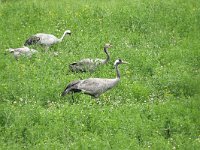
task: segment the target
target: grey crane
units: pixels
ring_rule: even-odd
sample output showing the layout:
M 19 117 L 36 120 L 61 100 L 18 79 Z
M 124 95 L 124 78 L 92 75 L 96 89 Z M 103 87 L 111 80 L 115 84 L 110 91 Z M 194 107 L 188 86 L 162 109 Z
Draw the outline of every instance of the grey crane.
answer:
M 117 74 L 116 78 L 112 79 L 100 78 L 91 78 L 83 80 L 77 80 L 72 82 L 68 84 L 64 91 L 63 91 L 61 95 L 64 96 L 69 93 L 72 92 L 72 93 L 81 92 L 84 94 L 90 95 L 91 96 L 95 98 L 98 98 L 101 94 L 114 87 L 120 80 L 120 73 L 118 69 L 118 65 L 128 63 L 119 59 L 115 61 L 114 65 L 116 70 L 116 74 Z
M 104 48 L 104 52 L 105 52 L 107 57 L 105 58 L 107 59 L 98 59 L 100 58 L 92 59 L 88 59 L 90 58 L 83 59 L 77 62 L 75 62 L 69 65 L 69 69 L 74 72 L 84 72 L 88 71 L 92 72 L 93 71 L 100 65 L 106 64 L 110 59 L 110 56 L 107 50 L 109 48 L 113 45 L 109 44 L 105 44 Z
M 24 47 L 26 46 L 19 48 L 10 48 L 6 51 L 10 51 L 8 52 L 13 53 L 15 58 L 17 59 L 21 56 L 25 56 L 30 57 L 34 54 L 38 52 L 38 51 L 34 49 L 30 49 L 29 47 Z
M 33 35 L 26 40 L 24 46 L 32 45 L 36 44 L 43 45 L 46 47 L 47 50 L 51 45 L 58 43 L 62 41 L 66 35 L 71 35 L 71 31 L 70 30 L 66 30 L 62 36 L 61 38 L 58 38 L 51 34 L 39 33 L 38 33 L 34 35 Z

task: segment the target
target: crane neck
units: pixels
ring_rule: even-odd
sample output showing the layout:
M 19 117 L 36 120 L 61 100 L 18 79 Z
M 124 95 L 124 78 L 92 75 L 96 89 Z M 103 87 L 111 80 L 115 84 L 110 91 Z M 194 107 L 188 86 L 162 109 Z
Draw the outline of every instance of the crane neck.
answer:
M 118 64 L 115 65 L 116 73 L 117 77 L 115 78 L 120 79 L 120 73 L 118 68 Z
M 104 52 L 106 53 L 107 57 L 103 62 L 103 64 L 105 64 L 110 60 L 110 56 L 108 52 L 106 47 L 104 47 Z
M 59 42 L 63 42 L 62 41 L 66 35 L 66 34 L 65 32 L 59 40 Z

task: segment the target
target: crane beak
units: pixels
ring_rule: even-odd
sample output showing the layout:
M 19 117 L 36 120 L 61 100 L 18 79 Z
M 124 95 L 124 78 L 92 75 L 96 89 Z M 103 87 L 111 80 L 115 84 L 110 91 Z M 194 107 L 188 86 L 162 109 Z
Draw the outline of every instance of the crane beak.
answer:
M 131 64 L 125 61 L 122 61 L 122 64 Z

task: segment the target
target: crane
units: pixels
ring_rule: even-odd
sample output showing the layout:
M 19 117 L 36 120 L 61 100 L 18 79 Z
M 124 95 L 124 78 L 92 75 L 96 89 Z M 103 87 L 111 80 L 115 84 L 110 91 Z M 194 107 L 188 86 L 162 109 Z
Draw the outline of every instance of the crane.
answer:
M 38 51 L 34 49 L 30 49 L 29 47 L 24 47 L 26 46 L 19 48 L 10 48 L 6 51 L 10 51 L 8 52 L 13 53 L 15 58 L 17 59 L 21 56 L 23 55 L 24 56 L 30 57 L 34 54 L 39 52 Z
M 70 30 L 66 30 L 62 36 L 61 38 L 58 38 L 51 34 L 42 33 L 38 33 L 34 35 L 33 35 L 30 37 L 25 41 L 24 46 L 32 45 L 36 44 L 43 45 L 46 47 L 46 51 L 51 45 L 55 45 L 54 44 L 62 42 L 62 41 L 66 35 L 71 35 L 71 31 Z
M 121 64 L 127 64 L 127 62 L 120 60 L 122 59 L 117 59 L 114 64 L 116 70 L 116 74 L 117 74 L 116 78 L 112 79 L 102 78 L 91 78 L 83 80 L 77 80 L 72 82 L 68 84 L 64 91 L 63 91 L 61 95 L 64 96 L 69 93 L 71 92 L 74 93 L 81 92 L 81 93 L 89 95 L 95 98 L 98 98 L 101 94 L 114 87 L 120 80 L 120 73 L 118 69 L 118 65 Z
M 104 51 L 107 57 L 105 58 L 107 59 L 98 59 L 100 58 L 92 59 L 88 58 L 80 60 L 81 61 L 75 62 L 69 65 L 69 69 L 74 72 L 84 72 L 88 71 L 91 72 L 93 71 L 100 65 L 106 64 L 110 59 L 110 56 L 107 50 L 109 48 L 113 45 L 110 44 L 105 44 L 104 49 Z

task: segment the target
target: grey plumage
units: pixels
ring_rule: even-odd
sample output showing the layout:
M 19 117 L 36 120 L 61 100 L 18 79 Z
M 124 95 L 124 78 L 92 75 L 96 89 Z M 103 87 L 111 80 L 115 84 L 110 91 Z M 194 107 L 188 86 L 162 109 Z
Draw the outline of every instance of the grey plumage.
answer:
M 36 34 L 31 36 L 31 37 L 27 39 L 24 45 L 26 46 L 31 45 L 37 44 L 46 46 L 48 48 L 52 45 L 58 43 L 62 41 L 66 35 L 71 35 L 71 31 L 70 30 L 66 30 L 60 39 L 51 34 L 39 33 Z
M 67 85 L 67 86 L 63 92 L 62 91 L 62 96 L 71 92 L 77 93 L 75 92 L 81 92 L 85 94 L 91 95 L 91 96 L 96 98 L 100 96 L 101 94 L 114 87 L 120 80 L 120 74 L 118 69 L 118 65 L 121 64 L 126 63 L 128 62 L 123 61 L 120 59 L 119 59 L 115 61 L 114 65 L 116 69 L 117 77 L 113 79 L 99 78 L 91 78 L 83 80 L 78 80 L 74 81 Z
M 11 54 L 12 52 L 14 56 L 17 60 L 20 56 L 25 56 L 30 57 L 34 54 L 38 52 L 38 51 L 34 49 L 30 49 L 30 48 L 23 46 L 25 47 L 17 48 L 9 48 L 8 50 Z
M 83 59 L 77 62 L 75 62 L 69 65 L 69 69 L 74 72 L 82 72 L 91 71 L 89 72 L 93 71 L 100 65 L 106 64 L 110 59 L 110 56 L 107 50 L 107 49 L 111 47 L 111 44 L 105 44 L 104 48 L 104 52 L 105 52 L 107 57 L 105 58 L 107 59 L 97 59 L 99 58 L 93 59 L 88 59 L 90 58 Z

